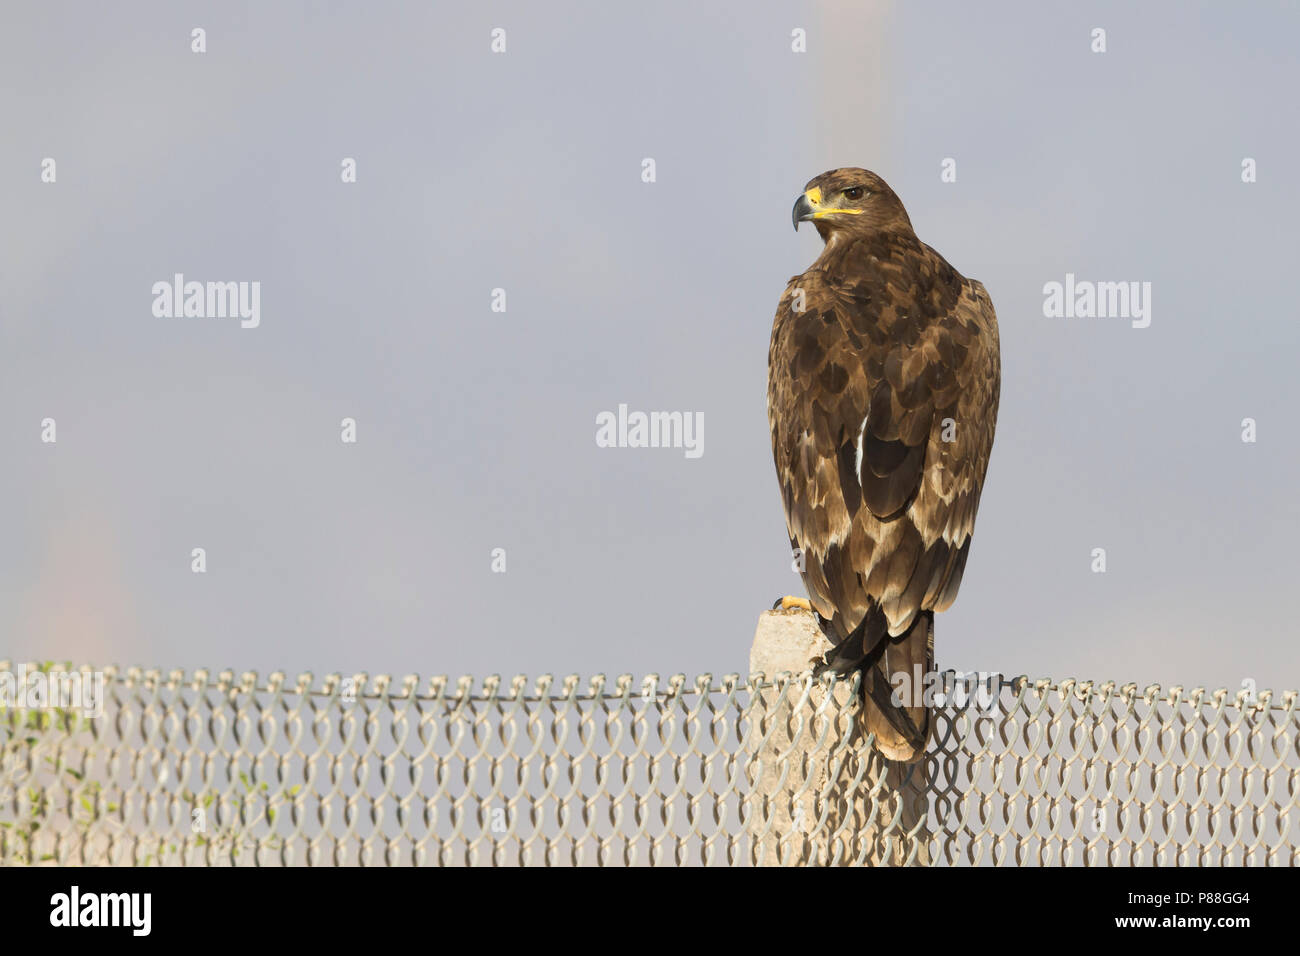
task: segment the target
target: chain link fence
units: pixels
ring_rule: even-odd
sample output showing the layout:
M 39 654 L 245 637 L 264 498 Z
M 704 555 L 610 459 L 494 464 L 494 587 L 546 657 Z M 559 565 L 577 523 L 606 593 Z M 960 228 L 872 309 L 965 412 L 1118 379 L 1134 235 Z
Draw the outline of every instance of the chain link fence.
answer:
M 429 679 L 334 675 L 326 678 L 109 668 L 79 673 L 104 681 L 96 717 L 48 692 L 37 701 L 20 697 L 39 667 L 0 664 L 0 798 L 0 863 L 145 865 L 1146 865 L 1295 865 L 1300 862 L 1300 728 L 1296 691 L 1248 693 L 993 677 L 972 688 L 950 672 L 935 706 L 935 730 L 925 760 L 910 767 L 887 764 L 858 733 L 855 689 L 812 682 L 806 675 L 645 678 Z

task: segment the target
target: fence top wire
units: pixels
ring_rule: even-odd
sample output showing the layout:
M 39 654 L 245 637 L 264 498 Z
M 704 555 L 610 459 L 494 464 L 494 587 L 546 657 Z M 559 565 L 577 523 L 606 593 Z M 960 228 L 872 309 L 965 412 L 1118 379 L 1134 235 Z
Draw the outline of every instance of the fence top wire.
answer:
M 292 694 L 326 699 L 341 696 L 350 685 L 355 698 L 438 701 L 450 698 L 472 701 L 570 701 L 623 700 L 652 694 L 660 699 L 748 692 L 809 682 L 810 671 L 721 675 L 716 684 L 712 673 L 701 673 L 692 681 L 683 671 L 664 677 L 652 671 L 638 681 L 630 672 L 611 677 L 599 672 L 584 680 L 580 674 L 515 675 L 507 681 L 500 674 L 421 677 L 413 672 L 399 678 L 386 674 L 332 672 L 319 680 L 312 671 L 300 672 L 291 683 L 286 671 L 272 671 L 263 679 L 258 671 L 161 669 L 135 666 L 61 665 L 0 659 L 0 674 L 24 669 L 28 673 L 42 669 L 104 675 L 106 681 L 127 688 L 257 693 Z M 1057 694 L 1082 701 L 1119 699 L 1128 702 L 1229 706 L 1249 710 L 1272 709 L 1292 714 L 1300 700 L 1300 690 L 1209 689 L 1199 686 L 1124 683 L 1068 678 L 1031 678 L 988 671 L 982 680 L 993 680 L 995 689 L 1026 695 Z M 944 685 L 951 687 L 962 682 L 962 671 L 943 670 Z M 838 682 L 828 673 L 818 683 L 828 687 Z M 845 681 L 856 687 L 857 676 Z
M 49 703 L 33 709 L 0 696 L 0 862 L 222 865 L 315 864 L 459 865 L 1048 864 L 1300 864 L 1300 692 L 1215 688 L 945 673 L 932 708 L 934 729 L 924 760 L 910 766 L 885 762 L 858 726 L 857 682 L 814 681 L 809 674 L 645 675 L 435 677 L 258 672 L 39 665 L 0 661 L 0 695 L 38 671 L 103 678 L 102 713 L 87 719 Z

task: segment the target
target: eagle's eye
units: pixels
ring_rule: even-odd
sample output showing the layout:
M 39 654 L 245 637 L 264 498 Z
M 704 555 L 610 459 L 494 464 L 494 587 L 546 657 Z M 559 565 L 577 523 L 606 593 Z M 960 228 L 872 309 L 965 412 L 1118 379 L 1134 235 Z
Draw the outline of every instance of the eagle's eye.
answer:
M 849 201 L 855 201 L 862 198 L 865 191 L 863 187 L 851 187 L 843 190 L 843 194 Z

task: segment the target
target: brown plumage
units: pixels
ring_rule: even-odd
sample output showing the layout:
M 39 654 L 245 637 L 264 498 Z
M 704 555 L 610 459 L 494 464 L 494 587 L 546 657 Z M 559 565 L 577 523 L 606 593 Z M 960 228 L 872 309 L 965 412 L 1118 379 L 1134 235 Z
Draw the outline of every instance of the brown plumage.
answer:
M 827 245 L 807 272 L 790 280 L 776 312 L 769 354 L 768 411 L 774 456 L 792 547 L 802 550 L 808 597 L 834 647 L 824 665 L 843 675 L 862 669 L 866 727 L 890 759 L 914 761 L 923 753 L 932 727 L 926 706 L 897 706 L 890 699 L 898 673 L 914 678 L 933 671 L 933 613 L 950 607 L 961 581 L 994 436 L 1000 385 L 999 339 L 993 306 L 982 284 L 964 277 L 916 236 L 900 200 L 881 178 L 864 169 L 846 168 L 825 173 L 810 181 L 794 207 L 795 222 L 812 221 Z

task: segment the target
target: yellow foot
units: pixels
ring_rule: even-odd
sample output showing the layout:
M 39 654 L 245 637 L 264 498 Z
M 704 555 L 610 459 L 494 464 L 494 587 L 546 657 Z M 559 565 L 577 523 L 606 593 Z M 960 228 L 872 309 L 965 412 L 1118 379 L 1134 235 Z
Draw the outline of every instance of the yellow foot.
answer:
M 773 605 L 773 609 L 778 609 L 787 610 L 793 608 L 798 608 L 811 611 L 812 607 L 809 601 L 806 599 L 793 596 L 785 596 Z

